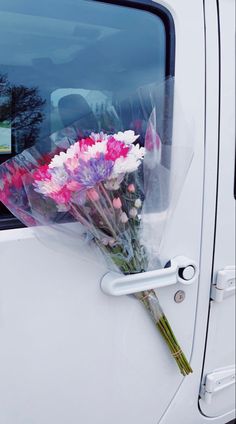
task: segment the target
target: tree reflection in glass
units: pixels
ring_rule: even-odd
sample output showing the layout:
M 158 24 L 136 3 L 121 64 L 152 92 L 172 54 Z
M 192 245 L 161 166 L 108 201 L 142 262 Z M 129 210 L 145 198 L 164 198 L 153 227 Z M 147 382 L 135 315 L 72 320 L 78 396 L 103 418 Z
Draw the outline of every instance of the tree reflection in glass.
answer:
M 39 94 L 39 91 L 37 87 L 27 87 L 23 85 L 17 85 L 11 84 L 7 78 L 7 75 L 0 74 L 0 123 L 5 123 L 11 128 L 12 146 L 12 153 L 18 153 L 25 149 L 35 144 L 38 138 L 40 130 L 40 126 L 44 119 L 43 108 L 46 102 Z

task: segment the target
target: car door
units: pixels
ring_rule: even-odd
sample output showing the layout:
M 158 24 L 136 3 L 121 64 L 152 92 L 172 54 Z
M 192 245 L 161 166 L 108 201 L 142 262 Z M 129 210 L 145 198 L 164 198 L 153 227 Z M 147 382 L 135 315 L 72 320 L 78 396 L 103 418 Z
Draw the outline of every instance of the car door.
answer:
M 1 211 L 0 255 L 1 267 L 0 296 L 0 421 L 6 424 L 78 423 L 115 424 L 125 423 L 148 424 L 159 422 L 181 387 L 183 380 L 154 326 L 138 302 L 132 297 L 115 298 L 104 295 L 100 288 L 100 281 L 105 272 L 104 266 L 99 264 L 92 266 L 82 259 L 80 251 L 70 252 L 62 246 L 54 249 L 38 240 L 31 228 L 16 228 L 20 225 L 2 206 Z M 2 119 L 2 162 L 35 142 L 42 144 L 49 134 L 60 129 L 70 117 L 66 102 L 60 103 L 61 98 L 73 95 L 80 96 L 82 113 L 79 119 L 85 130 L 105 125 L 99 121 L 99 110 L 104 107 L 111 108 L 114 95 L 124 94 L 134 87 L 175 75 L 176 84 L 187 123 L 195 143 L 194 158 L 167 234 L 163 255 L 167 260 L 180 255 L 190 257 L 200 267 L 204 157 L 205 70 L 204 11 L 202 2 L 186 2 L 182 0 L 169 0 L 164 7 L 158 3 L 124 1 L 120 2 L 55 1 L 34 3 L 26 0 L 12 1 L 0 0 L 0 44 L 1 52 L 0 67 L 2 94 L 7 84 L 12 88 L 12 108 L 15 114 L 14 125 L 10 125 L 7 119 Z M 196 348 L 194 344 L 198 282 L 185 287 L 180 284 L 159 289 L 159 296 L 164 309 L 189 360 Z M 194 381 L 199 382 L 199 366 L 186 384 L 191 388 Z M 185 291 L 185 300 L 177 304 L 175 294 L 180 290 Z M 88 113 L 93 120 L 82 120 Z M 23 97 L 16 97 L 20 87 Z M 26 101 L 26 112 L 20 108 Z M 203 320 L 202 333 L 207 330 Z M 32 120 L 37 111 L 38 120 Z M 211 262 L 211 251 L 207 259 Z M 128 117 L 124 106 L 123 114 Z
M 216 221 L 214 255 L 213 276 L 209 317 L 209 324 L 200 403 L 200 407 L 203 414 L 210 417 L 222 416 L 227 413 L 235 413 L 235 200 L 236 196 L 235 189 L 235 66 L 231 52 L 235 49 L 234 18 L 235 14 L 235 2 L 219 1 L 219 23 L 221 68 L 220 89 L 221 94 L 220 99 L 219 153 L 218 174 L 218 188 Z
M 192 355 L 192 365 L 198 370 L 191 384 L 185 379 L 166 412 L 160 422 L 164 424 L 174 423 L 177 416 L 181 424 L 213 422 L 219 424 L 234 423 L 235 412 L 234 407 L 235 400 L 234 393 L 234 348 L 235 304 L 234 299 L 235 283 L 235 251 L 234 242 L 235 234 L 234 221 L 235 207 L 234 192 L 235 142 L 234 107 L 234 66 L 232 52 L 234 44 L 233 37 L 234 28 L 233 21 L 235 6 L 234 2 L 217 2 L 210 0 L 204 2 L 206 57 L 205 160 L 202 233 L 200 274 L 194 344 Z M 201 367 L 204 356 L 205 358 L 203 371 Z M 203 330 L 208 326 L 208 332 Z

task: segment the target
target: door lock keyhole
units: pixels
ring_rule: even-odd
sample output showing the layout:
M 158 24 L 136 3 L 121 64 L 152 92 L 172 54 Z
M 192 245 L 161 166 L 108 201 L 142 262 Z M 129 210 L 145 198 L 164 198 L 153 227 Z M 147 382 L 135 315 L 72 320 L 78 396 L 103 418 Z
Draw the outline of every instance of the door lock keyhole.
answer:
M 184 291 L 183 290 L 179 290 L 175 293 L 174 298 L 174 299 L 176 303 L 180 303 L 184 301 L 186 296 Z

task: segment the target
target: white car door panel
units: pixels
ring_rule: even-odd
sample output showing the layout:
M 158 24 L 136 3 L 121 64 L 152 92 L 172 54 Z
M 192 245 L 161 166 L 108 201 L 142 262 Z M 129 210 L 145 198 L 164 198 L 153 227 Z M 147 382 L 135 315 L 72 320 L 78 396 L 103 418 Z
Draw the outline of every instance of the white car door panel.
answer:
M 179 285 L 162 288 L 158 291 L 161 303 L 186 354 L 194 369 L 194 374 L 184 379 L 179 373 L 174 361 L 142 306 L 131 296 L 112 297 L 104 295 L 100 287 L 100 281 L 106 270 L 102 264 L 89 264 L 80 257 L 80 252 L 71 253 L 62 247 L 55 249 L 47 246 L 35 237 L 33 230 L 28 228 L 7 229 L 0 232 L 0 401 L 0 422 L 4 424 L 93 424 L 154 424 L 158 423 L 171 424 L 176 420 L 182 424 L 202 424 L 207 420 L 198 409 L 198 398 L 205 341 L 210 285 L 209 275 L 211 266 L 214 224 L 211 217 L 215 215 L 217 156 L 217 146 L 206 147 L 207 137 L 214 139 L 218 96 L 214 78 L 205 92 L 206 39 L 203 1 L 169 0 L 161 3 L 162 16 L 166 8 L 172 16 L 175 30 L 175 59 L 168 57 L 174 64 L 176 90 L 181 102 L 187 125 L 194 140 L 194 157 L 166 237 L 163 254 L 167 261 L 176 256 L 182 255 L 192 258 L 200 269 L 199 281 L 192 285 L 186 286 Z M 63 27 L 57 16 L 58 10 L 51 8 L 47 18 L 46 0 L 37 5 L 35 15 L 44 17 L 45 33 L 50 30 L 56 52 L 50 52 L 55 63 L 63 57 L 63 63 L 74 58 L 75 46 L 64 46 L 63 55 L 53 37 L 57 37 L 61 30 L 66 40 L 70 39 L 70 17 Z M 215 93 L 216 97 L 209 111 L 211 125 L 205 128 L 205 95 Z M 98 2 L 88 2 L 100 16 L 100 6 L 110 21 L 114 6 Z M 146 14 L 145 10 L 134 11 L 136 5 L 126 1 L 122 7 L 127 9 L 128 16 L 138 20 L 141 13 Z M 74 13 L 75 34 L 90 18 L 82 13 Z M 34 34 L 40 30 L 39 20 L 26 10 L 26 24 L 34 27 Z M 16 18 L 16 25 L 21 12 L 19 5 L 0 0 L 0 12 L 9 13 L 8 8 L 19 7 Z M 105 28 L 100 37 L 114 37 L 121 29 L 112 21 L 111 28 Z M 70 88 L 71 81 L 63 81 L 64 86 L 53 86 L 53 70 L 46 79 L 54 90 Z M 108 50 L 104 59 L 111 68 L 117 69 L 116 57 Z M 179 304 L 174 301 L 174 295 L 180 289 L 185 291 L 185 300 Z M 82 76 L 78 72 L 78 91 L 87 89 Z M 24 60 L 35 60 L 34 51 L 24 51 Z M 205 245 L 201 248 L 202 230 L 210 233 Z M 156 15 L 147 13 L 151 25 L 160 20 Z M 207 162 L 211 168 L 204 178 L 204 167 Z M 202 211 L 208 203 L 208 212 L 202 221 Z M 39 65 L 43 76 L 45 62 L 41 61 Z M 221 424 L 227 422 L 221 417 L 214 422 Z M 203 197 L 208 191 L 209 196 L 203 206 Z M 75 2 L 71 1 L 69 7 L 76 10 Z M 30 2 L 24 1 L 21 6 L 29 7 Z M 65 8 L 65 22 L 70 10 Z M 148 9 L 151 5 L 147 3 L 140 8 Z M 122 9 L 115 9 L 119 18 Z M 6 23 L 2 30 L 10 31 Z M 44 51 L 40 51 L 40 59 L 44 57 Z M 85 51 L 90 46 L 84 42 Z M 161 37 L 161 28 L 156 35 Z M 214 49 L 211 59 L 215 60 Z M 208 183 L 204 190 L 204 181 Z
M 234 411 L 235 405 L 235 239 L 235 196 L 234 192 L 235 174 L 235 65 L 232 61 L 232 52 L 235 48 L 234 20 L 235 12 L 235 3 L 231 1 L 219 1 L 219 25 L 220 37 L 221 71 L 220 122 L 219 145 L 218 190 L 215 246 L 213 276 L 213 289 L 211 294 L 212 300 L 210 306 L 209 324 L 203 380 L 202 395 L 200 402 L 200 407 L 204 415 L 211 417 L 220 416 L 228 412 Z M 210 389 L 206 387 L 210 375 L 213 380 Z M 207 402 L 206 391 L 211 394 Z

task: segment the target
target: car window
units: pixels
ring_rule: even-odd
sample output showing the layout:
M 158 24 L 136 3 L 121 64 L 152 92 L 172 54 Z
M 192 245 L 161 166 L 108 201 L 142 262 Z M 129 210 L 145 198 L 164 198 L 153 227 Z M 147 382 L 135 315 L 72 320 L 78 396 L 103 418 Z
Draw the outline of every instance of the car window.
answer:
M 173 46 L 170 41 L 170 23 L 161 7 L 152 8 L 141 4 L 138 9 L 128 2 L 122 6 L 94 1 L 78 0 L 57 0 L 34 2 L 27 0 L 0 0 L 0 164 L 23 150 L 36 144 L 42 150 L 47 150 L 51 141 L 56 133 L 66 127 L 72 127 L 80 137 L 92 131 L 112 131 L 124 129 L 140 129 L 143 120 L 142 109 L 137 96 L 137 90 L 140 86 L 164 81 L 167 75 L 173 73 Z M 0 219 L 6 217 L 7 211 L 0 205 Z

